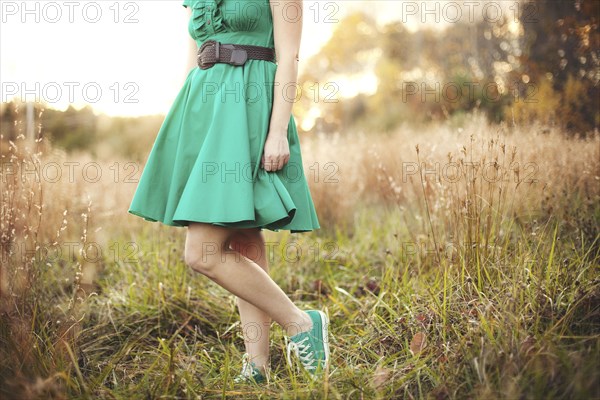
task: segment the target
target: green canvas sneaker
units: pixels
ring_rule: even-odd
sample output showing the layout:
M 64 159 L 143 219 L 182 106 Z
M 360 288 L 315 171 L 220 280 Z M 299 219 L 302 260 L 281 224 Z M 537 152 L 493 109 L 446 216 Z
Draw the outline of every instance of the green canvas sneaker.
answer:
M 314 380 L 319 376 L 327 369 L 329 362 L 329 346 L 328 327 L 329 321 L 327 316 L 324 312 L 317 310 L 307 310 L 307 314 L 311 317 L 313 324 L 312 328 L 308 331 L 299 333 L 290 337 L 289 343 L 286 335 L 284 337 L 286 342 L 287 352 L 287 361 L 290 368 L 292 364 L 290 355 L 293 351 L 301 363 L 304 369 L 308 372 L 310 377 Z
M 250 362 L 250 357 L 248 353 L 244 353 L 242 360 L 242 372 L 233 379 L 234 383 L 254 383 L 258 384 L 263 383 L 267 380 L 267 377 L 262 373 L 261 369 L 256 366 L 254 362 Z

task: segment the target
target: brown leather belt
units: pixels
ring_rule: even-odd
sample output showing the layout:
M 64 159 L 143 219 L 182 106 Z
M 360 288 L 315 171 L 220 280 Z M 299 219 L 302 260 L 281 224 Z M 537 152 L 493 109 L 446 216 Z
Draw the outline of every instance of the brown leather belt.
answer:
M 210 39 L 203 42 L 198 51 L 197 63 L 200 69 L 206 69 L 210 68 L 217 62 L 239 66 L 244 64 L 249 59 L 255 59 L 276 62 L 275 51 L 273 48 L 252 45 L 232 44 L 223 44 L 215 40 Z

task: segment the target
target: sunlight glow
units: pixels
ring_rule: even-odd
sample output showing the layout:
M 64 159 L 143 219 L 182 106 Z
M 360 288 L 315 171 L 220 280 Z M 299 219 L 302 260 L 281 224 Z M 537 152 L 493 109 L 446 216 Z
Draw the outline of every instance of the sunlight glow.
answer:
M 194 65 L 190 63 L 190 38 L 187 29 L 189 13 L 182 5 L 183 0 L 166 0 L 119 2 L 98 2 L 84 0 L 80 2 L 1 2 L 2 7 L 9 3 L 13 10 L 3 8 L 2 34 L 0 38 L 0 80 L 5 84 L 0 91 L 3 102 L 17 98 L 23 101 L 40 101 L 53 108 L 64 110 L 70 105 L 78 109 L 88 104 L 99 114 L 130 116 L 166 113 L 181 88 L 185 78 Z M 398 3 L 384 1 L 324 3 L 314 0 L 304 0 L 305 14 L 300 54 L 299 74 L 306 66 L 309 58 L 320 51 L 344 16 L 351 12 L 362 11 L 374 16 L 380 26 L 400 17 Z M 361 92 L 372 93 L 377 89 L 377 80 L 372 72 L 358 76 L 343 77 L 340 92 L 342 97 L 351 97 Z M 403 22 L 409 30 L 416 30 L 420 24 L 412 19 Z M 87 6 L 89 12 L 85 16 L 83 11 Z M 98 20 L 93 22 L 97 10 Z

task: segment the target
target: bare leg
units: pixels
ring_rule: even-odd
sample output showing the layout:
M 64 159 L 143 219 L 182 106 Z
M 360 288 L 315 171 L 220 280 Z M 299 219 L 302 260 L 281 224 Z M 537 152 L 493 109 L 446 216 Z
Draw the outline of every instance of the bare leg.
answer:
M 267 313 L 239 297 L 236 298 L 240 316 L 246 351 L 250 355 L 250 359 L 260 368 L 264 371 L 269 361 L 269 354 L 270 336 L 269 332 L 272 319 Z M 231 239 L 230 244 L 231 248 L 253 261 L 268 273 L 269 269 L 264 239 L 260 229 L 253 229 L 241 231 Z
M 201 273 L 233 294 L 262 310 L 280 325 L 289 336 L 311 329 L 312 323 L 309 315 L 297 307 L 263 269 L 253 261 L 243 256 L 236 251 L 229 248 L 229 243 L 236 231 L 228 228 L 199 222 L 191 222 L 188 227 L 185 246 L 185 261 L 188 266 L 197 272 Z

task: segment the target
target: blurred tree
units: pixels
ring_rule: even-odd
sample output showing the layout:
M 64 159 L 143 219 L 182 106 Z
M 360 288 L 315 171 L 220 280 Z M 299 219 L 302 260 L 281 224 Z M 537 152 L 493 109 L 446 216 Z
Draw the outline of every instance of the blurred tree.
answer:
M 17 108 L 19 105 L 16 101 L 12 100 L 9 102 L 0 104 L 0 132 L 4 139 L 14 141 L 18 134 L 18 129 L 15 123 L 18 117 L 17 111 L 18 112 Z
M 333 32 L 331 38 L 324 46 L 321 52 L 307 61 L 307 66 L 304 73 L 298 79 L 302 94 L 299 98 L 295 107 L 299 115 L 310 115 L 312 109 L 319 108 L 321 116 L 315 119 L 315 126 L 328 131 L 337 131 L 343 126 L 351 126 L 362 116 L 365 109 L 362 100 L 351 101 L 354 105 L 347 108 L 347 99 L 342 99 L 341 94 L 349 89 L 340 77 L 361 74 L 377 56 L 377 47 L 373 46 L 379 35 L 374 19 L 360 12 L 347 15 Z
M 558 113 L 562 126 L 571 132 L 583 134 L 599 127 L 600 121 L 600 56 L 599 52 L 600 40 L 599 22 L 600 16 L 600 2 L 596 0 L 567 0 L 563 1 L 541 0 L 534 0 L 523 4 L 520 21 L 524 31 L 521 41 L 522 53 L 518 58 L 520 66 L 512 74 L 512 81 L 530 83 L 539 87 L 545 79 L 550 79 L 554 90 L 560 98 Z M 524 85 L 519 85 L 516 95 L 524 97 L 529 89 Z M 540 95 L 539 100 L 545 101 Z
M 475 22 L 458 22 L 441 31 L 425 29 L 410 33 L 401 22 L 391 22 L 380 29 L 366 14 L 356 13 L 343 19 L 322 51 L 310 59 L 305 73 L 299 78 L 304 94 L 299 105 L 301 115 L 314 114 L 311 110 L 319 106 L 320 115 L 314 125 L 327 131 L 339 131 L 351 128 L 363 128 L 370 131 L 389 131 L 404 122 L 421 122 L 446 118 L 478 108 L 482 109 L 492 121 L 508 120 L 523 123 L 536 119 L 559 124 L 572 132 L 585 133 L 597 127 L 599 122 L 600 79 L 598 19 L 600 1 L 571 0 L 559 2 L 551 0 L 535 0 L 519 3 L 517 18 L 509 11 L 496 20 L 482 19 Z M 353 78 L 358 72 L 368 73 L 374 61 L 373 71 L 378 80 L 377 93 L 349 98 L 338 98 L 333 102 L 324 102 L 324 83 L 341 83 L 340 77 Z M 544 82 L 550 78 L 551 86 Z
M 68 151 L 79 149 L 85 149 L 90 150 L 93 154 L 96 135 L 96 117 L 91 106 L 87 105 L 78 110 L 70 106 L 63 112 L 49 108 L 46 109 L 42 115 L 42 124 L 43 130 L 42 134 L 47 136 L 54 143 L 64 148 Z
M 507 118 L 517 124 L 526 124 L 531 121 L 535 120 L 548 125 L 553 125 L 557 123 L 560 115 L 558 111 L 560 104 L 560 95 L 553 89 L 551 80 L 542 77 L 538 85 L 529 87 L 532 91 L 521 97 L 518 97 L 506 108 Z
M 64 111 L 54 109 L 43 103 L 36 103 L 34 107 L 36 130 L 39 123 L 38 116 L 43 107 L 41 122 L 42 126 L 41 135 L 54 144 L 69 151 L 76 150 L 87 150 L 94 155 L 98 155 L 106 158 L 116 155 L 122 156 L 138 161 L 143 161 L 151 147 L 164 119 L 164 115 L 152 115 L 141 117 L 113 117 L 102 114 L 96 116 L 90 105 L 78 110 L 70 106 Z M 25 134 L 25 104 L 14 99 L 0 106 L 0 130 L 5 140 L 15 140 L 19 132 Z
M 374 62 L 373 71 L 379 81 L 376 93 L 369 96 L 365 95 L 328 104 L 320 104 L 322 119 L 328 119 L 328 124 L 319 124 L 338 131 L 352 127 L 370 131 L 390 131 L 403 122 L 421 122 L 447 118 L 456 112 L 464 113 L 478 106 L 485 110 L 493 121 L 502 119 L 504 106 L 510 101 L 507 74 L 512 68 L 511 62 L 519 50 L 515 32 L 510 32 L 508 16 L 496 22 L 482 20 L 475 23 L 456 23 L 442 32 L 424 28 L 413 33 L 408 31 L 402 22 L 392 22 L 379 29 L 374 22 L 361 12 L 343 19 L 331 39 L 320 53 L 311 58 L 305 73 L 299 79 L 305 92 L 319 81 L 335 81 L 341 75 L 351 75 L 368 68 L 369 62 Z M 304 104 L 300 106 L 300 115 L 305 115 L 314 104 L 308 104 L 306 95 Z

